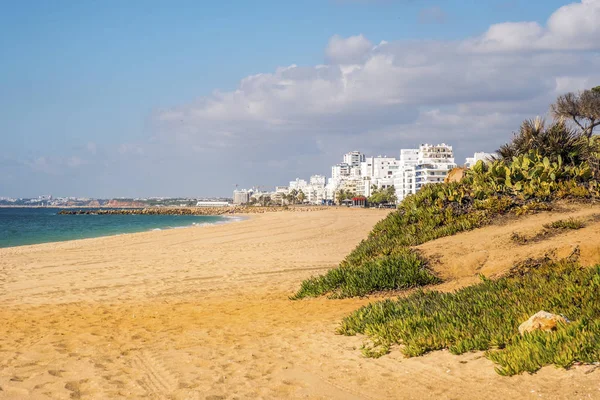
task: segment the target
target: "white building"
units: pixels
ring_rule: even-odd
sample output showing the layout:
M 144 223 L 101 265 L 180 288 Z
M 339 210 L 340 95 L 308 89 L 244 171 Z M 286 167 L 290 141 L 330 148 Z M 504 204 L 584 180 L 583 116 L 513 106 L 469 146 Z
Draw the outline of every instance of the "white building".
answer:
M 498 155 L 494 153 L 476 152 L 473 157 L 470 157 L 466 158 L 465 162 L 465 166 L 466 168 L 470 168 L 474 166 L 478 161 L 490 162 Z
M 338 179 L 344 177 L 346 177 L 350 175 L 351 166 L 349 164 L 345 163 L 339 163 L 341 164 L 334 165 L 332 168 L 332 173 L 331 175 L 333 179 Z
M 314 175 L 310 177 L 309 181 L 310 185 L 325 186 L 326 182 L 326 177 L 322 175 Z
M 233 193 L 233 203 L 234 205 L 247 204 L 250 200 L 251 194 L 252 196 L 252 191 L 249 191 L 244 189 L 242 190 L 235 190 Z
M 417 191 L 426 184 L 437 183 L 442 183 L 450 170 L 456 167 L 454 160 L 453 150 L 451 146 L 442 143 L 437 145 L 423 144 L 419 147 L 419 152 L 417 164 L 415 168 L 415 190 Z
M 196 207 L 227 207 L 231 205 L 227 202 L 215 201 L 199 201 L 196 203 Z
M 368 177 L 374 180 L 390 178 L 399 170 L 399 160 L 393 157 L 381 156 L 375 157 L 367 157 L 363 163 L 361 163 L 361 171 L 360 175 L 363 177 Z
M 306 180 L 298 178 L 295 179 L 297 180 L 291 181 L 290 180 L 289 185 L 288 187 L 290 191 L 295 189 L 296 191 L 302 190 L 304 191 L 308 184 L 307 184 Z
M 416 193 L 415 169 L 419 159 L 419 149 L 402 149 L 400 152 L 399 168 L 398 172 L 394 177 L 394 186 L 396 190 L 396 194 L 398 201 L 402 201 L 407 195 Z
M 420 145 L 418 149 L 401 149 L 399 158 L 385 156 L 368 157 L 357 151 L 350 152 L 343 156 L 343 162 L 332 167 L 332 173 L 325 186 L 323 198 L 329 200 L 335 200 L 340 189 L 347 190 L 366 197 L 371 196 L 373 187 L 380 188 L 394 187 L 398 201 L 402 201 L 407 196 L 415 193 L 426 184 L 443 182 L 448 172 L 456 166 L 452 147 L 443 143 L 438 145 L 424 144 Z M 485 157 L 484 153 L 478 153 L 475 157 Z
M 314 204 L 321 204 L 326 198 L 326 183 L 325 185 L 326 180 L 325 176 L 321 175 L 314 175 L 309 178 L 309 183 L 306 187 L 305 191 L 306 199 L 309 203 Z
M 353 152 L 346 153 L 343 157 L 343 163 L 344 163 L 352 167 L 360 167 L 361 163 L 365 161 L 365 155 L 358 151 L 351 151 Z

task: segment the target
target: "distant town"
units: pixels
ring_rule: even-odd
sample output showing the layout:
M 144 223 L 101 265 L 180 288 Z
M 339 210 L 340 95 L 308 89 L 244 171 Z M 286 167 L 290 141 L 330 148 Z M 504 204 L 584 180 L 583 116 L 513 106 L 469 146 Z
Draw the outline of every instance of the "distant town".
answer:
M 232 203 L 232 198 L 174 198 L 162 197 L 140 198 L 124 198 L 102 199 L 71 197 L 54 197 L 51 195 L 43 195 L 35 198 L 18 198 L 0 197 L 0 207 L 6 207 L 10 206 L 17 207 L 53 207 L 62 208 L 78 207 L 101 208 L 114 208 L 133 207 L 137 208 L 152 207 L 188 207 L 205 204 L 216 205 L 227 205 Z
M 265 191 L 260 188 L 238 189 L 234 190 L 232 198 L 221 197 L 211 198 L 173 198 L 165 197 L 100 199 L 72 197 L 54 197 L 50 195 L 42 195 L 35 198 L 18 198 L 0 197 L 0 206 L 27 207 L 80 207 L 113 208 L 133 207 L 137 208 L 150 207 L 215 207 L 235 205 L 254 205 L 259 206 L 301 204 L 320 205 L 346 204 L 365 205 L 369 199 L 377 199 L 377 203 L 397 204 L 407 196 L 415 193 L 427 184 L 443 182 L 449 172 L 457 166 L 452 146 L 443 143 L 438 145 L 422 144 L 417 149 L 400 149 L 399 158 L 385 156 L 368 157 L 360 151 L 354 151 L 344 154 L 341 162 L 331 167 L 331 175 L 328 179 L 323 175 L 313 175 L 307 180 L 300 178 L 290 181 L 287 186 L 277 186 L 271 191 Z M 494 154 L 479 152 L 466 159 L 463 165 L 467 169 L 480 160 L 486 161 L 493 158 Z
M 260 191 L 255 188 L 235 190 L 233 194 L 234 205 L 248 204 L 277 205 L 298 204 L 329 205 L 333 204 L 364 205 L 368 199 L 376 198 L 378 203 L 397 204 L 407 196 L 415 193 L 427 184 L 443 182 L 449 172 L 457 166 L 452 146 L 443 143 L 438 145 L 422 144 L 417 149 L 400 149 L 399 158 L 385 156 L 368 157 L 359 151 L 354 151 L 344 154 L 341 163 L 331 166 L 331 175 L 328 179 L 323 175 L 313 175 L 308 180 L 297 178 L 285 186 L 277 186 L 273 192 Z M 465 160 L 464 167 L 469 168 L 480 160 L 487 161 L 493 158 L 494 154 L 478 152 Z

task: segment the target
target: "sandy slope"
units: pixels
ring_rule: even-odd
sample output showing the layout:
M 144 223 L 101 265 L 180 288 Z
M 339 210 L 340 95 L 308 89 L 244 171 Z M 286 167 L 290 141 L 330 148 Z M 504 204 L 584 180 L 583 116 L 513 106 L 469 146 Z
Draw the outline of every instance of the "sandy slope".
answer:
M 255 216 L 246 221 L 222 226 L 147 233 L 0 250 L 0 398 L 106 398 L 122 396 L 133 398 L 213 399 L 230 398 L 318 398 L 357 399 L 406 398 L 600 398 L 599 374 L 584 366 L 568 371 L 546 368 L 536 374 L 505 378 L 494 373 L 492 364 L 478 353 L 455 357 L 443 351 L 406 361 L 396 352 L 376 360 L 362 358 L 359 349 L 363 339 L 333 335 L 338 320 L 369 300 L 364 299 L 336 300 L 319 299 L 293 302 L 286 299 L 303 278 L 319 273 L 339 262 L 368 232 L 374 223 L 386 214 L 376 210 L 343 210 L 302 213 L 280 213 Z
M 546 256 L 555 259 L 566 258 L 578 248 L 581 263 L 589 266 L 600 263 L 600 205 L 576 205 L 563 203 L 559 211 L 542 213 L 524 218 L 519 218 L 458 235 L 443 238 L 425 243 L 416 247 L 431 263 L 433 268 L 440 277 L 450 281 L 441 287 L 452 288 L 479 281 L 478 274 L 482 274 L 488 277 L 499 277 L 514 265 L 529 258 L 542 258 Z M 584 221 L 588 224 L 580 230 L 568 231 L 534 242 L 521 245 L 511 239 L 513 231 L 530 238 L 543 230 L 545 224 L 572 217 Z

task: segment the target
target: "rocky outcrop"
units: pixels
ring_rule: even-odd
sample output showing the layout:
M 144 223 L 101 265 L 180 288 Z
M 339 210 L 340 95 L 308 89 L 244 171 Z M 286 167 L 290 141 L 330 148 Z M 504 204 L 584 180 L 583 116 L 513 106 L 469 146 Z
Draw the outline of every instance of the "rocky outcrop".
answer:
M 568 323 L 567 319 L 559 315 L 554 314 L 544 311 L 539 311 L 539 312 L 530 317 L 527 321 L 523 322 L 518 328 L 521 335 L 538 330 L 547 331 L 552 331 L 556 330 L 559 323 Z
M 111 208 L 139 208 L 147 206 L 144 203 L 135 201 L 122 200 L 110 199 L 104 206 L 104 207 Z
M 464 177 L 465 176 L 466 168 L 460 167 L 456 167 L 449 172 L 444 181 L 446 183 L 456 182 L 460 182 Z

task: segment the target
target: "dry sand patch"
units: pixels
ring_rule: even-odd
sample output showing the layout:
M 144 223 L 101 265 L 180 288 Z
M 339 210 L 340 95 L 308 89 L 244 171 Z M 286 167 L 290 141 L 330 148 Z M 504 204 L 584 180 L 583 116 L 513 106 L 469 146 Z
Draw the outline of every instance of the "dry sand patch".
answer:
M 399 351 L 378 359 L 366 359 L 359 353 L 363 338 L 338 336 L 333 333 L 341 318 L 372 299 L 312 299 L 294 302 L 287 299 L 303 279 L 335 266 L 386 213 L 375 210 L 338 210 L 321 212 L 260 215 L 240 223 L 196 229 L 156 232 L 0 250 L 0 398 L 104 399 L 117 397 L 162 399 L 307 398 L 316 399 L 459 398 L 600 398 L 598 375 L 585 366 L 566 371 L 549 367 L 532 376 L 502 377 L 494 372 L 492 363 L 477 353 L 455 356 L 441 351 L 418 358 L 402 359 Z

